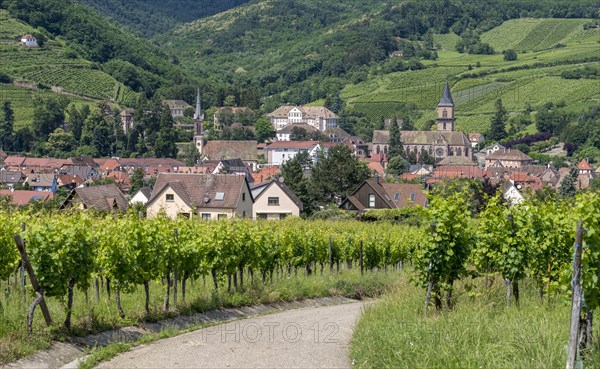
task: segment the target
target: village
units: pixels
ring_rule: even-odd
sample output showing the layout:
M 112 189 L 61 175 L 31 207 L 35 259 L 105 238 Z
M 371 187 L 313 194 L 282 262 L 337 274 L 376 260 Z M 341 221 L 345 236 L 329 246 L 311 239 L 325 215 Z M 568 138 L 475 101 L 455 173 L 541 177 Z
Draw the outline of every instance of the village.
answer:
M 32 202 L 52 200 L 60 190 L 69 195 L 59 205 L 61 209 L 74 208 L 104 211 L 125 211 L 132 206 L 144 206 L 149 218 L 164 212 L 171 218 L 182 216 L 207 220 L 237 217 L 257 219 L 282 219 L 288 216 L 302 216 L 303 203 L 286 184 L 280 173 L 281 166 L 300 153 L 306 153 L 313 163 L 319 159 L 319 154 L 339 145 L 349 148 L 355 157 L 367 165 L 371 176 L 357 187 L 348 197 L 338 199 L 337 207 L 359 213 L 371 209 L 388 209 L 427 205 L 426 191 L 444 184 L 445 180 L 463 178 L 487 181 L 499 187 L 505 200 L 510 204 L 522 203 L 525 193 L 533 193 L 547 187 L 557 190 L 570 172 L 569 168 L 555 168 L 551 165 L 536 165 L 531 157 L 516 149 L 510 149 L 493 142 L 487 143 L 481 133 L 466 133 L 454 130 L 454 103 L 447 82 L 437 108 L 438 115 L 436 131 L 399 131 L 406 156 L 433 158 L 433 164 L 412 164 L 401 175 L 395 175 L 386 170 L 389 158 L 391 124 L 397 124 L 401 130 L 402 121 L 385 120 L 385 130 L 374 131 L 372 142 L 366 142 L 338 127 L 339 116 L 325 107 L 303 106 L 282 106 L 266 116 L 276 132 L 271 142 L 205 140 L 203 127 L 206 123 L 202 110 L 199 90 L 193 118 L 195 123 L 186 127 L 194 131 L 194 143 L 201 157 L 195 165 L 187 166 L 181 161 L 168 158 L 97 158 L 82 156 L 65 159 L 10 156 L 0 149 L 0 196 L 6 197 L 13 205 L 24 206 Z M 584 158 L 577 166 L 576 190 L 588 188 L 600 169 L 594 170 Z M 173 117 L 182 116 L 191 106 L 180 100 L 164 100 Z M 125 109 L 120 115 L 124 131 L 130 130 L 135 123 L 132 110 Z M 213 125 L 219 127 L 219 115 L 214 113 Z M 307 134 L 320 140 L 306 140 Z M 299 136 L 305 140 L 292 140 Z M 234 108 L 243 111 L 249 108 Z

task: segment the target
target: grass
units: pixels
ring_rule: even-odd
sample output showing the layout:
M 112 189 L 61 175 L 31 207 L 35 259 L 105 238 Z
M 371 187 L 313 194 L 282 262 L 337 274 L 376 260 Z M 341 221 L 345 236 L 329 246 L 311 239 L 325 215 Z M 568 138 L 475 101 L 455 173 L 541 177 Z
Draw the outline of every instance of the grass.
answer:
M 538 19 L 526 18 L 524 19 L 516 19 L 507 21 L 498 27 L 483 34 L 481 38 L 483 42 L 489 43 L 496 50 L 501 51 L 506 49 L 527 50 L 542 50 L 551 48 L 560 43 L 565 44 L 578 43 L 600 39 L 600 31 L 596 29 L 584 30 L 582 26 L 592 20 L 586 19 Z
M 459 284 L 454 297 L 455 305 L 452 310 L 445 310 L 438 313 L 431 311 L 429 318 L 423 318 L 425 291 L 410 284 L 405 278 L 399 288 L 377 303 L 367 307 L 356 327 L 351 346 L 351 359 L 355 360 L 357 368 L 553 368 L 564 367 L 566 360 L 566 348 L 569 332 L 570 302 L 560 298 L 552 298 L 542 304 L 538 300 L 534 286 L 522 282 L 520 307 L 505 307 L 505 286 L 497 280 L 494 287 L 488 290 L 483 287 L 483 281 L 479 279 Z M 593 352 L 586 366 L 596 367 L 600 364 L 598 352 Z
M 263 284 L 258 275 L 253 282 L 246 281 L 246 285 L 237 292 L 227 293 L 226 281 L 221 281 L 219 293 L 215 295 L 210 278 L 206 279 L 206 285 L 201 279 L 188 283 L 186 303 L 181 303 L 181 291 L 177 307 L 167 312 L 161 309 L 165 291 L 160 282 L 151 282 L 151 313 L 147 317 L 144 313 L 144 292 L 141 286 L 122 294 L 122 303 L 126 316 L 123 320 L 118 315 L 113 295 L 109 300 L 103 288 L 99 301 L 95 302 L 95 295 L 93 287 L 86 291 L 76 291 L 74 298 L 73 326 L 71 332 L 67 332 L 61 327 L 65 317 L 65 302 L 54 298 L 47 298 L 48 305 L 55 324 L 51 328 L 46 328 L 40 312 L 36 313 L 33 326 L 35 339 L 26 333 L 26 311 L 33 298 L 28 294 L 24 303 L 21 299 L 20 289 L 15 289 L 13 282 L 0 282 L 0 289 L 7 292 L 0 296 L 0 343 L 0 366 L 50 346 L 52 340 L 68 340 L 73 334 L 82 336 L 149 321 L 155 321 L 179 315 L 185 315 L 212 310 L 222 307 L 234 307 L 297 300 L 327 296 L 344 296 L 352 298 L 373 297 L 388 291 L 398 280 L 396 272 L 368 273 L 362 278 L 359 271 L 342 269 L 339 273 L 330 274 L 327 270 L 323 275 L 303 276 L 301 269 L 298 274 L 275 276 L 272 283 Z

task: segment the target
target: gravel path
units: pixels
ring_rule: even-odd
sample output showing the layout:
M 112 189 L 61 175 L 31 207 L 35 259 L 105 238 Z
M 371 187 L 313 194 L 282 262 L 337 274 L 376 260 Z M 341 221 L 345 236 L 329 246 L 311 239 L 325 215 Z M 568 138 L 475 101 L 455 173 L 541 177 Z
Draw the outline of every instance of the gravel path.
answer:
M 350 368 L 351 364 L 348 358 L 348 347 L 354 326 L 361 312 L 362 304 L 356 302 L 342 305 L 294 310 L 255 318 L 240 320 L 207 328 L 183 335 L 140 346 L 109 361 L 100 365 L 99 368 Z

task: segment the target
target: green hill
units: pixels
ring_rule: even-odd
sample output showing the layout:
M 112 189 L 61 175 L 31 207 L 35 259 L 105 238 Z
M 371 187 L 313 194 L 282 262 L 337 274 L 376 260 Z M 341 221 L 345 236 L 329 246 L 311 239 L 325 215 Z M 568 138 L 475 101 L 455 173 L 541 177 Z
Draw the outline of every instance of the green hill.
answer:
M 481 37 L 482 42 L 489 43 L 492 47 L 498 51 L 509 49 L 514 49 L 520 51 L 535 51 L 548 49 L 560 44 L 567 45 L 589 42 L 600 40 L 600 31 L 596 28 L 592 28 L 585 30 L 583 26 L 591 21 L 590 19 L 536 19 L 528 18 L 526 19 L 518 19 L 506 21 L 498 27 L 483 34 Z
M 165 32 L 179 24 L 192 21 L 219 13 L 248 2 L 249 0 L 155 0 L 81 0 L 91 6 L 99 13 L 114 20 L 120 24 L 133 29 L 142 34 L 149 37 Z
M 526 53 L 520 53 L 516 61 L 506 62 L 501 55 L 474 55 L 462 54 L 450 50 L 451 42 L 458 37 L 450 35 L 435 35 L 434 40 L 446 49 L 438 51 L 439 59 L 435 61 L 424 61 L 426 69 L 371 76 L 365 82 L 347 85 L 342 91 L 341 96 L 352 108 L 365 114 L 372 120 L 393 116 L 402 110 L 402 104 L 413 103 L 420 112 L 416 126 L 422 126 L 427 120 L 435 118 L 435 110 L 446 77 L 451 81 L 452 91 L 456 105 L 457 128 L 469 131 L 485 132 L 489 127 L 489 123 L 497 99 L 502 98 L 505 107 L 514 113 L 548 102 L 563 102 L 569 106 L 587 106 L 600 103 L 600 83 L 594 79 L 565 79 L 560 76 L 562 72 L 583 67 L 597 65 L 600 60 L 599 47 L 600 29 L 583 30 L 583 26 L 589 19 L 529 19 L 508 21 L 484 34 L 486 43 L 496 41 L 495 48 L 502 48 L 501 41 L 506 48 L 513 48 L 517 45 L 529 45 Z M 562 30 L 571 30 L 559 38 L 552 36 L 540 41 L 537 36 L 536 26 L 524 37 L 518 39 L 510 38 L 507 29 L 515 30 L 516 25 L 522 26 L 529 23 L 540 25 L 551 24 Z M 565 43 L 562 48 L 550 48 L 557 43 Z
M 0 73 L 6 74 L 14 81 L 18 83 L 33 83 L 45 88 L 51 88 L 55 91 L 61 91 L 73 98 L 97 100 L 105 100 L 124 105 L 132 105 L 140 95 L 98 68 L 94 63 L 71 54 L 60 39 L 47 41 L 42 47 L 34 48 L 22 46 L 19 41 L 20 36 L 26 33 L 36 33 L 36 29 L 25 23 L 15 19 L 5 10 L 0 10 L 0 58 L 2 62 L 0 66 Z M 36 96 L 45 96 L 53 92 L 45 90 L 33 90 L 21 87 L 2 85 L 2 101 L 10 100 L 15 110 L 16 125 L 22 126 L 32 122 L 33 107 L 32 102 Z

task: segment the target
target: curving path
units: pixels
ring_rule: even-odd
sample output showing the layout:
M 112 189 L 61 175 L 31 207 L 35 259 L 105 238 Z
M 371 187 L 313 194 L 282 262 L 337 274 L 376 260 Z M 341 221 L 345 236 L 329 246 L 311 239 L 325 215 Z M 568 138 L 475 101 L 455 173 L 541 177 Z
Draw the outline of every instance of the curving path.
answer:
M 175 337 L 140 346 L 109 361 L 101 364 L 98 368 L 350 368 L 351 364 L 348 358 L 348 348 L 354 326 L 360 314 L 363 305 L 357 302 L 342 305 L 295 310 L 217 325 Z

